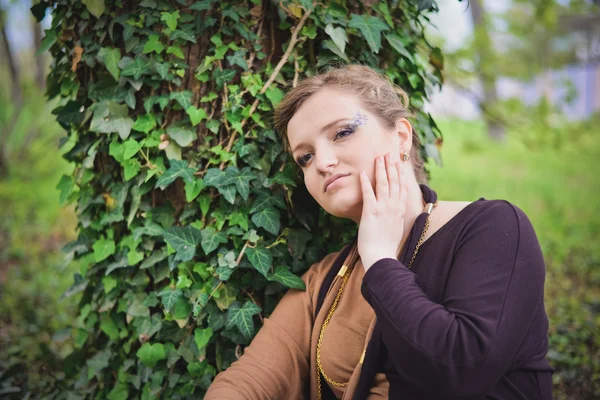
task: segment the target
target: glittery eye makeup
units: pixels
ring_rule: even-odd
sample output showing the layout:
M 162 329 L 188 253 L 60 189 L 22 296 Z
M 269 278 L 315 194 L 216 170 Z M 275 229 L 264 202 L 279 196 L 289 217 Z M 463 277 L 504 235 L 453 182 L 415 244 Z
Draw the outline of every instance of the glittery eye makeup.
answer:
M 350 127 L 354 129 L 355 129 L 359 126 L 365 125 L 368 119 L 368 117 L 363 113 L 359 110 L 357 110 L 351 122 L 350 123 Z

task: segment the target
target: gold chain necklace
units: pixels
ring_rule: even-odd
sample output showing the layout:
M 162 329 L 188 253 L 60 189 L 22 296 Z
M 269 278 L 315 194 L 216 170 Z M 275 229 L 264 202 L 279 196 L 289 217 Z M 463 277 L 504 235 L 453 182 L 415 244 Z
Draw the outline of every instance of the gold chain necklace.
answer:
M 321 328 L 316 351 L 317 377 L 318 399 L 322 400 L 322 391 L 321 374 L 328 383 L 334 386 L 341 387 L 346 387 L 349 382 L 337 382 L 330 378 L 325 372 L 321 363 L 321 352 L 322 342 L 325 330 L 329 323 L 338 304 L 340 297 L 358 258 L 358 252 L 356 246 L 351 249 L 350 263 L 342 265 L 337 275 L 343 277 L 343 280 L 328 313 L 328 314 Z M 437 204 L 437 200 L 435 203 L 429 203 L 425 205 L 425 211 L 428 214 L 425 223 L 424 228 L 407 267 L 409 270 L 411 268 L 419 249 L 424 241 L 429 225 L 429 220 L 431 212 Z

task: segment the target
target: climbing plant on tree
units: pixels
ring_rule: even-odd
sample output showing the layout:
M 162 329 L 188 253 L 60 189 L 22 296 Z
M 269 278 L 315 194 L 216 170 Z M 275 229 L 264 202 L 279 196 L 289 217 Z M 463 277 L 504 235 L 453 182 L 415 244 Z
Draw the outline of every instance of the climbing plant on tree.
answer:
M 48 79 L 48 97 L 60 101 L 54 113 L 67 134 L 61 144 L 65 158 L 74 164 L 74 172 L 58 181 L 62 204 L 74 203 L 78 217 L 78 238 L 63 249 L 81 268 L 66 296 L 80 296 L 79 315 L 73 325 L 75 349 L 64 361 L 66 386 L 59 390 L 72 395 L 111 399 L 202 396 L 217 372 L 226 369 L 241 353 L 287 288 L 305 289 L 299 275 L 327 253 L 339 249 L 352 235 L 355 227 L 323 213 L 303 188 L 296 168 L 271 126 L 272 112 L 289 87 L 333 62 L 359 62 L 383 71 L 409 93 L 416 115 L 412 122 L 422 139 L 424 155 L 437 160 L 440 135 L 431 117 L 422 110 L 429 89 L 441 83 L 442 54 L 424 38 L 425 13 L 438 10 L 433 1 L 288 1 L 144 0 L 133 2 L 118 0 L 46 0 L 31 9 L 39 18 L 51 8 L 52 26 L 47 30 L 40 51 L 49 50 L 54 60 Z

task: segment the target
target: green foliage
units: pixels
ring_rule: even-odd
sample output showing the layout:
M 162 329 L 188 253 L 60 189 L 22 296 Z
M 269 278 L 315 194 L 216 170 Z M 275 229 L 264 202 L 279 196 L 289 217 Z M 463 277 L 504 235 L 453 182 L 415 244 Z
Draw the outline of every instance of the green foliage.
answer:
M 236 358 L 236 347 L 247 345 L 257 330 L 257 322 L 269 315 L 287 288 L 306 289 L 299 275 L 328 252 L 339 249 L 355 231 L 351 223 L 335 220 L 306 199 L 306 190 L 299 182 L 298 171 L 270 125 L 272 113 L 293 80 L 313 74 L 323 67 L 343 59 L 361 62 L 384 72 L 398 85 L 408 90 L 417 115 L 413 124 L 424 142 L 423 155 L 438 159 L 437 148 L 431 145 L 441 136 L 430 116 L 421 110 L 430 88 L 441 84 L 441 64 L 427 62 L 434 55 L 439 62 L 440 51 L 425 40 L 423 30 L 428 18 L 421 11 L 437 9 L 433 1 L 408 1 L 377 2 L 370 6 L 354 1 L 313 4 L 309 2 L 183 1 L 54 0 L 43 3 L 52 8 L 53 20 L 43 45 L 55 59 L 48 80 L 48 95 L 60 102 L 53 113 L 67 133 L 62 145 L 63 157 L 74 165 L 73 173 L 58 181 L 62 202 L 76 207 L 79 237 L 65 247 L 65 253 L 78 263 L 78 274 L 65 295 L 80 297 L 78 316 L 72 326 L 73 351 L 64 359 L 66 389 L 54 392 L 73 398 L 175 398 L 201 397 L 217 372 L 227 368 Z M 76 45 L 83 49 L 81 60 L 74 57 Z

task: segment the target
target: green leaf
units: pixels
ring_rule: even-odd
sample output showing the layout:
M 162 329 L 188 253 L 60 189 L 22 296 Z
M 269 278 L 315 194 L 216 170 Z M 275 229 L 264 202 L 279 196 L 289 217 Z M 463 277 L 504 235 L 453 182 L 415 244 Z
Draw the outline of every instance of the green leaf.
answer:
M 280 225 L 280 215 L 279 211 L 271 207 L 267 207 L 260 210 L 252 215 L 252 220 L 257 227 L 261 227 L 273 234 L 276 235 L 279 233 Z
M 196 247 L 201 241 L 201 231 L 191 226 L 184 227 L 172 227 L 165 231 L 164 235 L 166 242 L 172 246 L 177 252 L 175 260 L 188 261 L 192 259 L 196 252 Z
M 133 59 L 127 57 L 123 57 L 119 63 L 119 68 L 121 68 L 121 72 L 122 76 L 130 76 L 134 78 L 132 79 L 139 80 L 142 75 L 150 73 L 151 71 L 147 57 L 138 56 Z
M 98 240 L 93 244 L 94 256 L 96 262 L 101 262 L 107 258 L 111 255 L 115 253 L 116 247 L 115 242 L 112 240 L 103 238 Z
M 145 44 L 142 53 L 147 54 L 154 52 L 157 54 L 159 54 L 163 51 L 165 46 L 160 42 L 160 39 L 158 34 L 153 34 L 148 36 L 148 40 Z
M 146 258 L 142 264 L 141 264 L 140 268 L 143 269 L 149 268 L 159 262 L 167 258 L 168 254 L 166 250 L 162 249 L 158 250 L 155 250 L 150 257 Z
M 402 55 L 412 62 L 413 61 L 413 57 L 411 53 L 406 49 L 404 44 L 403 43 L 401 38 L 397 35 L 393 33 L 388 33 L 384 35 L 389 44 L 400 54 Z
M 109 72 L 117 82 L 119 80 L 120 72 L 118 64 L 121 59 L 121 53 L 119 48 L 113 48 L 104 47 L 99 50 L 98 55 L 99 60 L 104 64 Z
M 138 175 L 139 171 L 141 170 L 141 166 L 137 159 L 128 159 L 123 162 L 124 173 L 124 177 L 125 181 L 128 181 Z
M 181 59 L 185 59 L 185 56 L 182 49 L 180 47 L 176 46 L 169 46 L 167 50 L 167 54 L 172 54 Z
M 72 176 L 63 175 L 60 180 L 56 187 L 56 189 L 60 190 L 60 206 L 64 205 L 73 191 L 74 185 L 74 181 Z
M 132 119 L 128 117 L 129 110 L 127 104 L 118 104 L 114 102 L 104 101 L 95 105 L 94 110 L 94 114 L 90 125 L 90 129 L 92 132 L 103 133 L 113 133 L 117 132 L 122 140 L 126 140 L 128 138 L 134 123 Z
M 263 247 L 259 247 L 253 248 L 248 247 L 246 250 L 246 254 L 251 263 L 262 275 L 266 277 L 271 268 L 273 260 L 271 252 L 267 249 Z
M 207 227 L 201 231 L 201 238 L 202 236 L 201 244 L 202 248 L 207 255 L 213 251 L 217 249 L 220 243 L 227 243 L 227 235 L 223 232 L 217 232 L 213 227 Z
M 184 110 L 187 110 L 192 104 L 191 105 L 191 100 L 193 95 L 191 91 L 187 90 L 185 91 L 179 91 L 171 92 L 169 96 L 170 101 L 171 100 L 176 100 Z
M 274 108 L 279 104 L 282 99 L 284 95 L 283 91 L 277 87 L 272 85 L 267 89 L 265 93 L 266 97 L 270 100 Z
M 218 90 L 222 89 L 224 84 L 230 81 L 235 77 L 236 73 L 236 71 L 232 69 L 227 69 L 221 70 L 217 68 L 213 72 L 213 79 L 215 80 L 217 87 Z
M 183 293 L 181 289 L 171 289 L 167 286 L 159 295 L 161 298 L 162 303 L 166 311 L 168 312 L 172 309 L 176 302 L 182 295 Z
M 213 334 L 213 331 L 210 327 L 205 329 L 196 328 L 194 332 L 194 340 L 199 351 L 201 352 L 205 348 Z
M 105 276 L 102 278 L 102 282 L 104 289 L 105 294 L 107 294 L 112 290 L 117 287 L 117 280 L 115 277 L 111 276 Z
M 151 344 L 147 342 L 142 345 L 142 347 L 137 351 L 136 355 L 145 366 L 152 368 L 161 360 L 166 359 L 166 353 L 163 344 L 159 343 Z
M 171 13 L 167 12 L 161 12 L 161 21 L 164 21 L 170 30 L 173 31 L 177 28 L 177 22 L 180 17 L 180 15 L 179 10 L 175 10 L 177 11 Z
M 112 355 L 110 350 L 105 350 L 95 354 L 93 357 L 92 357 L 87 360 L 86 363 L 89 368 L 95 372 L 99 372 L 105 368 L 108 367 L 111 356 Z
M 129 159 L 138 153 L 142 146 L 142 144 L 138 142 L 134 139 L 131 138 L 129 139 L 123 143 L 123 160 L 125 160 Z
M 146 114 L 137 118 L 132 128 L 133 130 L 145 133 L 148 133 L 156 127 L 156 121 L 153 114 Z
M 186 182 L 185 186 L 186 200 L 188 203 L 193 201 L 201 192 L 204 187 L 204 183 L 202 179 L 197 179 L 192 183 Z
M 230 56 L 226 56 L 228 61 L 231 65 L 237 65 L 241 67 L 244 71 L 248 71 L 248 66 L 244 56 L 246 52 L 245 50 L 237 50 L 239 51 L 235 51 L 234 55 Z
M 196 107 L 192 106 L 191 106 L 186 109 L 186 113 L 189 115 L 192 125 L 195 126 L 197 125 L 204 119 L 208 116 L 205 110 L 202 108 L 197 109 Z
M 163 190 L 179 177 L 180 177 L 186 182 L 194 183 L 194 173 L 197 171 L 193 168 L 188 167 L 188 162 L 184 160 L 180 160 L 170 159 L 170 168 L 164 173 L 160 176 L 156 183 L 155 187 L 159 187 Z
M 36 51 L 35 56 L 38 56 L 51 48 L 53 44 L 57 42 L 58 36 L 56 30 L 52 29 L 51 29 L 44 30 L 46 34 L 42 41 L 40 45 L 40 48 Z
M 196 137 L 195 132 L 178 125 L 170 125 L 167 129 L 167 133 L 179 146 L 184 147 L 188 146 Z
M 305 290 L 306 288 L 304 281 L 299 277 L 293 274 L 288 268 L 283 266 L 279 266 L 272 275 L 266 278 L 271 281 L 277 281 L 290 288 Z
M 373 16 L 352 14 L 351 19 L 349 23 L 349 27 L 359 29 L 373 53 L 377 54 L 381 47 L 381 32 L 389 29 L 389 26 L 377 17 Z
M 326 25 L 325 31 L 331 38 L 335 44 L 339 49 L 341 53 L 345 53 L 345 46 L 348 41 L 347 37 L 346 32 L 343 28 L 339 27 L 334 28 L 331 23 Z
M 192 285 L 193 281 L 186 276 L 184 275 L 179 275 L 178 278 L 176 285 L 176 288 L 179 289 L 183 289 L 188 288 Z
M 101 18 L 99 17 L 104 13 L 105 9 L 105 5 L 104 0 L 82 0 L 82 2 L 87 8 L 90 13 L 91 14 L 97 18 Z
M 101 317 L 100 328 L 111 340 L 119 340 L 119 330 L 117 325 L 111 317 L 109 313 L 103 313 Z
M 253 316 L 260 313 L 262 310 L 258 305 L 248 300 L 242 307 L 236 302 L 230 305 L 227 315 L 227 328 L 230 328 L 234 326 L 238 328 L 241 333 L 248 339 L 254 334 L 254 327 Z

